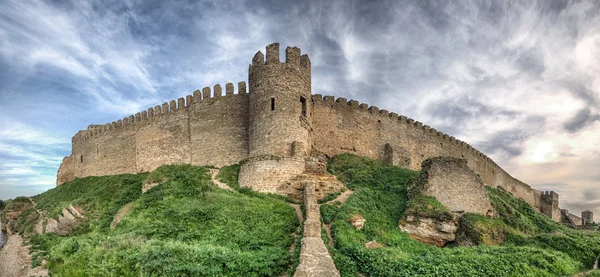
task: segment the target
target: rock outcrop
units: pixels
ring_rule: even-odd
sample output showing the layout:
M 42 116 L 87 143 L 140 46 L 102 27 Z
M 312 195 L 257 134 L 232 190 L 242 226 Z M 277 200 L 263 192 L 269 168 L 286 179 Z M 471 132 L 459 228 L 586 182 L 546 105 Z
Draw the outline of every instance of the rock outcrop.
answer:
M 359 215 L 352 215 L 350 219 L 350 224 L 354 226 L 356 230 L 361 230 L 363 229 L 366 222 L 366 220 L 363 216 Z
M 46 233 L 56 233 L 62 235 L 71 233 L 73 229 L 76 225 L 78 219 L 84 218 L 82 210 L 72 205 L 67 206 L 69 207 L 63 209 L 61 214 L 57 220 L 52 218 L 48 219 L 45 230 Z
M 442 247 L 456 239 L 456 232 L 459 226 L 456 217 L 449 220 L 443 220 L 432 218 L 418 218 L 409 215 L 399 224 L 399 228 L 403 231 L 407 232 L 410 238 L 414 239 L 421 242 Z

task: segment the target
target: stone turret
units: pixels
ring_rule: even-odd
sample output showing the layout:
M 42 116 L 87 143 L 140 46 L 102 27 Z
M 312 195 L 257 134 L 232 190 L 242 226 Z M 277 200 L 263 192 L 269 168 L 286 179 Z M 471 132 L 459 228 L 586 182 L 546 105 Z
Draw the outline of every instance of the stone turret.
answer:
M 274 43 L 266 46 L 266 58 L 260 51 L 256 53 L 249 68 L 249 102 L 248 159 L 242 162 L 239 179 L 241 185 L 261 191 L 277 192 L 281 183 L 303 172 L 305 158 L 310 151 L 312 126 L 311 117 L 312 108 L 311 95 L 311 68 L 310 61 L 307 55 L 301 55 L 300 49 L 293 47 L 286 47 L 285 62 L 281 62 L 279 58 L 279 43 Z
M 587 210 L 582 212 L 582 220 L 583 225 L 594 223 L 593 217 L 593 213 L 591 211 Z
M 541 201 L 540 212 L 541 212 L 551 218 L 555 221 L 559 222 L 561 218 L 561 214 L 559 206 L 559 194 L 553 191 L 541 191 Z

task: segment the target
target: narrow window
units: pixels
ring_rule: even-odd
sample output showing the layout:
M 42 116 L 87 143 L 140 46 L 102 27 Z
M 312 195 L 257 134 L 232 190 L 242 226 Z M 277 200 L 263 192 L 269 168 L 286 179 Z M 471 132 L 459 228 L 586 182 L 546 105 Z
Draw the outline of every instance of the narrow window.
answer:
M 301 115 L 305 117 L 306 117 L 306 99 L 304 97 L 300 97 L 300 100 L 302 107 Z
M 80 155 L 80 163 L 83 163 L 83 155 Z
M 271 110 L 274 111 L 275 109 L 275 98 L 271 98 Z

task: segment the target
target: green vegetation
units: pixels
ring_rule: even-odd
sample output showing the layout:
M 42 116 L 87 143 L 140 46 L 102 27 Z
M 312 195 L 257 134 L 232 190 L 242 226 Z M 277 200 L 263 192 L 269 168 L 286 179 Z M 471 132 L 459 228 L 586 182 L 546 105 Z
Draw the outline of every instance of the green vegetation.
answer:
M 600 277 L 600 270 L 594 270 L 585 275 L 587 277 Z
M 212 184 L 207 168 L 185 165 L 161 166 L 151 173 L 132 174 L 76 179 L 32 198 L 36 206 L 27 198 L 22 197 L 5 202 L 6 208 L 25 210 L 17 220 L 18 231 L 29 238 L 34 266 L 46 258 L 51 276 L 271 276 L 292 275 L 299 262 L 302 231 L 293 209 L 282 196 L 259 193 L 240 187 L 237 180 L 239 164 L 221 168 L 218 178 L 235 190 L 225 191 Z M 467 213 L 460 218 L 459 238 L 455 244 L 443 248 L 427 245 L 411 239 L 398 228 L 398 223 L 408 215 L 446 220 L 455 216 L 434 198 L 417 195 L 407 198 L 407 184 L 420 173 L 349 154 L 335 156 L 329 163 L 329 170 L 355 192 L 343 203 L 338 201 L 320 206 L 324 224 L 331 224 L 334 247 L 327 246 L 342 276 L 358 276 L 359 272 L 369 276 L 568 276 L 591 268 L 600 255 L 600 233 L 586 233 L 566 228 L 537 212 L 525 202 L 500 189 L 488 188 L 488 193 L 499 218 L 493 218 Z M 36 209 L 55 219 L 71 204 L 84 209 L 85 215 L 71 235 L 33 234 L 34 226 L 40 219 Z M 133 207 L 114 229 L 110 227 L 116 214 L 130 202 Z M 356 216 L 363 216 L 367 222 L 362 230 L 356 230 L 349 221 Z M 375 240 L 385 246 L 377 249 L 365 248 L 364 243 Z M 146 183 L 158 184 L 142 195 L 141 188 Z M 585 276 L 600 276 L 597 269 Z M 323 230 L 322 234 L 325 244 L 330 240 Z M 337 193 L 325 198 L 335 199 Z M 296 248 L 290 253 L 292 243 Z
M 318 200 L 319 205 L 320 204 L 325 203 L 332 200 L 336 199 L 341 193 L 342 192 L 332 192 L 334 193 L 330 193 L 323 198 Z
M 49 215 L 56 216 L 71 203 L 85 209 L 87 219 L 81 222 L 73 234 L 64 236 L 54 234 L 30 235 L 35 265 L 45 258 L 52 276 L 279 276 L 288 270 L 293 260 L 288 250 L 292 243 L 297 243 L 293 235 L 298 229 L 298 221 L 293 209 L 279 197 L 252 192 L 225 191 L 212 184 L 206 168 L 186 165 L 161 166 L 152 173 L 83 178 L 67 183 L 34 197 L 38 209 L 47 211 Z M 113 230 L 109 226 L 116 214 L 126 203 L 134 202 L 130 211 Z M 228 184 L 235 186 L 236 167 L 228 167 L 222 175 Z M 144 182 L 155 182 L 160 184 L 141 195 L 141 188 Z M 25 220 L 23 234 L 31 233 Z M 22 213 L 21 218 L 27 217 L 26 213 Z
M 453 214 L 444 206 L 433 197 L 426 196 L 420 195 L 416 195 L 408 200 L 406 207 L 405 213 L 416 217 L 417 218 L 433 218 L 442 221 L 450 220 L 453 218 Z
M 334 157 L 330 162 L 330 172 L 336 175 L 354 191 L 345 204 L 323 205 L 321 209 L 324 222 L 333 222 L 333 235 L 336 249 L 330 249 L 337 267 L 344 276 L 357 276 L 358 272 L 371 276 L 566 276 L 590 268 L 600 253 L 600 237 L 568 229 L 535 211 L 523 201 L 497 189 L 488 189 L 494 206 L 500 215 L 500 219 L 492 219 L 482 216 L 467 214 L 460 221 L 468 238 L 478 245 L 473 247 L 453 247 L 439 248 L 417 242 L 398 229 L 398 222 L 407 213 L 425 216 L 443 217 L 450 215 L 434 198 L 420 196 L 407 201 L 406 186 L 418 173 L 348 154 Z M 349 219 L 357 213 L 367 220 L 363 230 L 357 230 L 349 223 Z M 364 247 L 365 243 L 372 240 L 381 243 L 386 247 L 374 249 Z M 484 244 L 500 244 L 500 246 L 489 246 Z
M 220 181 L 226 184 L 235 190 L 241 190 L 241 188 L 238 182 L 238 174 L 240 169 L 240 165 L 238 164 L 234 164 L 236 165 L 225 166 L 221 168 L 219 173 L 217 177 Z

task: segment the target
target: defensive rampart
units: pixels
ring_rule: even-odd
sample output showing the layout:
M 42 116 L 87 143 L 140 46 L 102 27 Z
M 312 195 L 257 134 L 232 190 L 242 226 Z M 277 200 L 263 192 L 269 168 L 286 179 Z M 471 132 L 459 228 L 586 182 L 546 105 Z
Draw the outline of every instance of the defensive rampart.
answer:
M 72 154 L 64 159 L 57 175 L 57 185 L 77 177 L 143 172 L 150 171 L 164 164 L 184 164 L 220 166 L 241 163 L 240 184 L 260 191 L 282 193 L 289 180 L 302 173 L 312 153 L 321 153 L 329 156 L 349 152 L 419 171 L 424 159 L 443 156 L 465 159 L 469 168 L 478 174 L 486 185 L 503 188 L 555 220 L 559 221 L 558 194 L 551 192 L 541 192 L 512 177 L 488 157 L 466 143 L 412 119 L 352 100 L 330 96 L 311 95 L 311 64 L 307 55 L 301 55 L 299 48 L 286 47 L 286 62 L 279 61 L 279 43 L 268 45 L 265 57 L 260 51 L 256 53 L 249 68 L 249 92 L 245 82 L 238 83 L 238 93 L 234 93 L 234 84 L 226 83 L 224 96 L 222 86 L 207 87 L 183 98 L 164 103 L 118 121 L 101 125 L 90 125 L 87 130 L 80 131 L 72 138 Z
M 440 156 L 445 156 L 466 159 L 469 167 L 479 175 L 487 185 L 503 188 L 517 197 L 521 198 L 537 209 L 556 220 L 560 219 L 558 201 L 542 204 L 542 192 L 537 190 L 509 175 L 491 159 L 468 144 L 412 119 L 365 104 L 360 104 L 356 101 L 316 94 L 312 97 L 314 104 L 312 117 L 313 121 L 313 149 L 331 156 L 346 152 L 351 152 L 356 154 L 386 161 L 390 163 L 415 170 L 419 170 L 424 159 Z
M 226 84 L 226 94 L 222 95 L 221 85 L 214 86 L 214 93 L 207 87 L 186 97 L 171 101 L 117 121 L 103 125 L 90 125 L 87 130 L 78 132 L 72 139 L 72 155 L 65 158 L 58 172 L 57 184 L 71 180 L 75 177 L 96 176 L 150 171 L 164 164 L 185 164 L 222 166 L 239 162 L 247 156 L 247 140 L 248 96 L 245 83 L 241 81 L 238 85 L 238 93 L 234 94 L 233 83 Z

